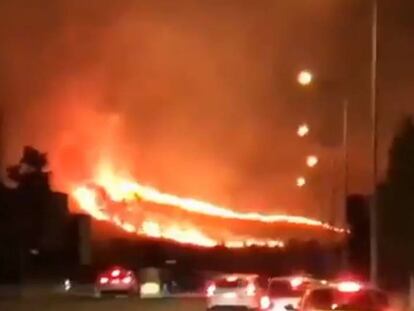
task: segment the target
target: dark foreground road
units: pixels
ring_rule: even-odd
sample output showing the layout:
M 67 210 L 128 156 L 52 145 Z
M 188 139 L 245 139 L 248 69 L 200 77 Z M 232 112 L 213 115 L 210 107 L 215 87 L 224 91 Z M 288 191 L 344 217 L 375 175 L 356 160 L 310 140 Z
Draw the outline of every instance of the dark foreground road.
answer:
M 0 300 L 0 310 L 3 311 L 200 311 L 205 310 L 205 303 L 204 299 L 192 298 L 151 299 L 119 298 L 107 298 L 99 299 L 83 297 L 54 296 L 52 297 L 46 297 L 18 299 L 14 299 Z

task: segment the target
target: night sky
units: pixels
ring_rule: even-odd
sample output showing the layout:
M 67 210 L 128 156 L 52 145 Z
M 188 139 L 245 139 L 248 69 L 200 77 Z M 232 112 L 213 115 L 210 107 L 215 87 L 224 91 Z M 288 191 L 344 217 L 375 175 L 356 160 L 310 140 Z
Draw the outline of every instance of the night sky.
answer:
M 214 0 L 204 1 L 70 0 L 40 1 L 2 0 L 0 4 L 0 99 L 3 117 L 3 165 L 16 162 L 22 145 L 31 144 L 49 153 L 55 185 L 62 189 L 91 177 L 95 165 L 100 161 L 111 161 L 117 169 L 128 172 L 141 181 L 170 192 L 224 204 L 241 209 L 309 215 L 328 218 L 327 209 L 328 204 L 339 204 L 341 187 L 341 103 L 346 97 L 350 104 L 349 115 L 350 191 L 365 192 L 370 190 L 369 112 L 370 54 L 370 1 L 352 0 L 292 0 L 288 1 Z M 403 115 L 413 111 L 414 53 L 414 4 L 409 0 L 379 1 L 379 77 L 380 153 L 381 167 L 385 168 L 387 151 L 391 137 Z M 305 89 L 296 84 L 295 75 L 305 67 L 315 72 L 315 84 Z M 312 128 L 311 136 L 300 140 L 295 134 L 298 124 L 306 120 Z M 320 155 L 320 164 L 313 170 L 307 169 L 304 162 L 306 154 Z M 302 174 L 309 177 L 309 185 L 302 189 L 295 188 L 295 178 Z

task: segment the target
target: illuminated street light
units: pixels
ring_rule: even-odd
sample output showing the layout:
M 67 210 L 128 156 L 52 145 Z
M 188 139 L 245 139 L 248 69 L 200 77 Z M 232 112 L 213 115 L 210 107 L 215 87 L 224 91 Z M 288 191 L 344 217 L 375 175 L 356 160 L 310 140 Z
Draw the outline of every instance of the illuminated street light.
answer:
M 296 184 L 298 187 L 302 187 L 306 185 L 306 179 L 303 177 L 298 177 L 296 180 Z
M 313 79 L 313 76 L 311 72 L 307 70 L 303 70 L 298 74 L 297 79 L 298 83 L 302 85 L 302 86 L 306 86 L 311 84 Z
M 306 163 L 308 167 L 313 167 L 317 165 L 319 160 L 317 156 L 312 155 L 308 155 L 306 159 Z
M 297 131 L 297 135 L 301 137 L 302 137 L 306 136 L 309 132 L 310 130 L 308 125 L 307 124 L 303 124 L 299 126 Z

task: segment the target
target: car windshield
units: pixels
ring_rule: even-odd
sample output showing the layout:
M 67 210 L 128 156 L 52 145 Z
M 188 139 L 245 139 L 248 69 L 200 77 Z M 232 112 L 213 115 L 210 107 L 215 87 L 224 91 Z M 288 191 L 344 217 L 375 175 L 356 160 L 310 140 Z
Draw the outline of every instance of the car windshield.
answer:
M 248 281 L 242 278 L 232 279 L 227 279 L 223 278 L 225 279 L 220 279 L 215 282 L 216 287 L 219 288 L 238 288 L 247 286 Z
M 362 290 L 351 293 L 347 293 L 341 292 L 335 289 L 319 289 L 312 292 L 305 307 L 307 309 L 330 310 L 380 310 L 388 305 L 387 297 L 381 292 L 373 290 Z
M 272 297 L 299 297 L 303 295 L 306 286 L 299 286 L 294 288 L 289 280 L 275 280 L 270 282 L 269 289 L 269 295 Z

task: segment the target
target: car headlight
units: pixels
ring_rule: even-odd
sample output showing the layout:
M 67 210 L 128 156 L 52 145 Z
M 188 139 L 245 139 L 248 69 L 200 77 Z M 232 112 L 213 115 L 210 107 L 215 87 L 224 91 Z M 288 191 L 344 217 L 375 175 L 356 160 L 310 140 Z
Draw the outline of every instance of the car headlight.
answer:
M 66 279 L 64 282 L 64 289 L 65 291 L 69 291 L 71 289 L 72 285 L 70 279 Z

